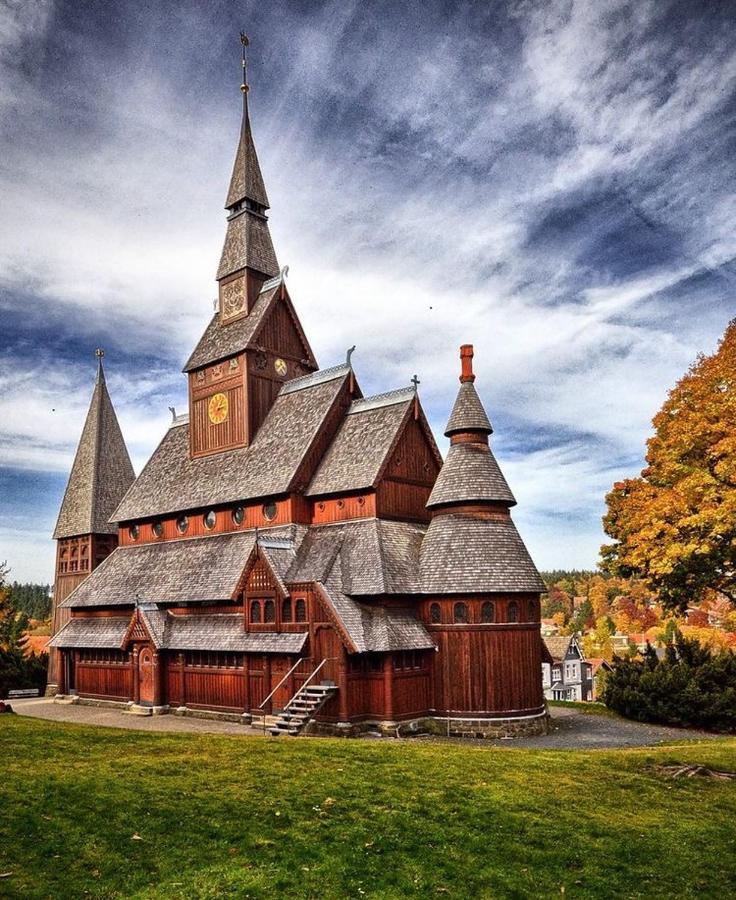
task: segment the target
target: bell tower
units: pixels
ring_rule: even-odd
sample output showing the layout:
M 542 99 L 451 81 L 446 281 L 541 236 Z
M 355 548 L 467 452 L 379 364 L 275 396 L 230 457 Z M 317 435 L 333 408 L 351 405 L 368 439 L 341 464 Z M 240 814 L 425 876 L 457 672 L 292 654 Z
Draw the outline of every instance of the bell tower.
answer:
M 185 367 L 189 377 L 190 455 L 197 457 L 244 447 L 250 444 L 274 401 L 284 381 L 303 375 L 318 368 L 286 289 L 285 276 L 288 267 L 279 269 L 268 225 L 269 202 L 254 143 L 249 110 L 246 49 L 249 43 L 247 36 L 241 31 L 242 111 L 240 134 L 226 201 L 227 223 L 225 240 L 216 276 L 218 291 L 215 315 Z
M 241 31 L 241 52 L 242 81 L 240 87 L 243 103 L 240 137 L 225 206 L 228 213 L 226 236 L 217 275 L 219 286 L 219 313 L 223 324 L 234 321 L 250 313 L 265 281 L 278 275 L 279 269 L 268 226 L 266 213 L 269 203 L 253 139 L 249 112 L 246 50 L 249 38 Z

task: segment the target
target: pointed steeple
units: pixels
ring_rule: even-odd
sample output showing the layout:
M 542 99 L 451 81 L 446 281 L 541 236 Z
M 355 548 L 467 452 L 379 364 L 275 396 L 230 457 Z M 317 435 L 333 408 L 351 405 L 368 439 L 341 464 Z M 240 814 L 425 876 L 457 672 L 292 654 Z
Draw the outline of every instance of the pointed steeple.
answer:
M 253 139 L 248 104 L 247 64 L 245 49 L 248 45 L 248 37 L 241 31 L 242 60 L 242 82 L 240 87 L 243 99 L 243 107 L 240 136 L 225 207 L 229 211 L 227 233 L 216 278 L 220 280 L 247 268 L 268 278 L 277 276 L 279 268 L 267 223 L 266 210 L 270 207 Z
M 247 61 L 245 50 L 248 45 L 248 37 L 241 31 L 242 58 L 241 62 L 243 75 L 240 89 L 242 93 L 243 105 L 240 137 L 225 207 L 231 209 L 246 199 L 266 210 L 270 207 L 252 135 L 248 103 L 249 86 L 247 82 Z
M 135 476 L 115 412 L 107 389 L 102 361 L 104 351 L 96 350 L 98 365 L 94 390 L 53 536 L 57 539 L 88 534 L 117 534 L 117 525 L 109 523 L 109 518 L 134 480 Z

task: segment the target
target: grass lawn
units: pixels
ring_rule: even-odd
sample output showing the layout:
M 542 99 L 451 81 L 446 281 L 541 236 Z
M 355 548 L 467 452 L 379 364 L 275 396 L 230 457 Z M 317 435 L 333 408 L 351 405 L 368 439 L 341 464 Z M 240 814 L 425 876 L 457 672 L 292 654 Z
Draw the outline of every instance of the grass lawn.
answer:
M 0 896 L 23 897 L 358 897 L 587 897 L 732 897 L 736 878 L 736 782 L 690 778 L 670 780 L 656 771 L 655 765 L 696 762 L 724 770 L 736 770 L 736 739 L 690 742 L 668 748 L 583 752 L 519 750 L 438 743 L 297 739 L 272 740 L 219 735 L 157 734 L 59 724 L 13 716 L 0 717 L 0 876 Z
M 551 707 L 574 709 L 583 714 L 590 715 L 597 715 L 614 718 L 621 718 L 618 714 L 601 703 L 588 701 L 584 702 L 574 701 L 548 700 L 547 704 Z

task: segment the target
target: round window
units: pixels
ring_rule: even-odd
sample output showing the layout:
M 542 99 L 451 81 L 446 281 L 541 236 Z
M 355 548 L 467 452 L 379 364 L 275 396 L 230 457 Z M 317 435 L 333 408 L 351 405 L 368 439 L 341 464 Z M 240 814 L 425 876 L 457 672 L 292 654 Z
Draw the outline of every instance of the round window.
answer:
M 183 515 L 177 519 L 177 528 L 180 534 L 185 533 L 188 529 L 189 524 L 187 516 Z
M 203 524 L 206 529 L 211 530 L 215 527 L 216 521 L 216 514 L 213 510 L 209 510 L 203 517 Z
M 159 521 L 152 524 L 151 529 L 153 534 L 156 538 L 160 538 L 163 533 L 163 524 Z
M 232 519 L 236 525 L 241 525 L 244 520 L 244 506 L 237 506 L 232 512 Z
M 262 510 L 264 518 L 268 521 L 272 521 L 276 517 L 277 511 L 277 507 L 276 503 L 272 501 L 263 505 L 263 509 Z
M 130 538 L 134 541 L 138 540 L 140 532 L 138 525 L 133 525 L 129 527 L 129 534 Z

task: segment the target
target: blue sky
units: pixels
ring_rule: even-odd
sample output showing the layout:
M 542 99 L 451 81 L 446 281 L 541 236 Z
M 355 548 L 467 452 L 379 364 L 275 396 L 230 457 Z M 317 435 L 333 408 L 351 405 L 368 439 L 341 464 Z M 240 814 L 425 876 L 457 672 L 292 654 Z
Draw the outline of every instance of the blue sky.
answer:
M 370 3 L 68 2 L 5 0 L 0 9 L 0 548 L 18 579 L 51 580 L 54 548 L 50 536 L 92 388 L 95 346 L 105 347 L 109 388 L 137 471 L 160 439 L 172 406 L 186 407 L 186 383 L 180 369 L 210 316 L 225 219 L 223 208 L 239 126 L 239 29 L 250 33 L 251 106 L 255 138 L 272 206 L 270 223 L 279 261 L 290 266 L 289 289 L 322 367 L 336 363 L 354 342 L 356 372 L 365 393 L 404 386 L 417 371 L 426 412 L 440 435 L 457 387 L 459 343 L 474 342 L 478 388 L 496 429 L 492 444 L 519 501 L 514 515 L 539 567 L 594 566 L 602 536 L 603 497 L 613 481 L 640 470 L 651 419 L 671 386 L 700 352 L 712 352 L 735 309 L 736 204 L 734 182 L 736 53 L 733 4 L 645 2 Z

